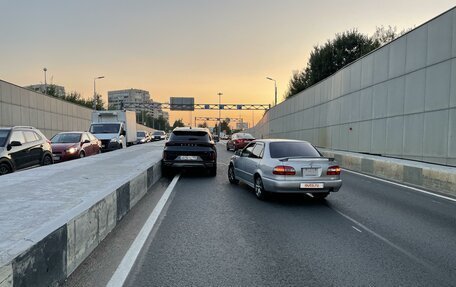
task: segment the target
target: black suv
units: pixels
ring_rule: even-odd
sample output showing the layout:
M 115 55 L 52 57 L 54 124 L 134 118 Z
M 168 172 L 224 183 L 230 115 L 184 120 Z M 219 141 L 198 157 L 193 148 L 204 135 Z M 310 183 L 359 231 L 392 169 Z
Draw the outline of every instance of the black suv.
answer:
M 163 153 L 162 168 L 162 173 L 165 175 L 169 174 L 172 168 L 186 168 L 201 167 L 209 170 L 210 175 L 215 176 L 217 169 L 217 156 L 216 145 L 209 130 L 205 128 L 175 128 L 171 134 L 169 139 L 166 143 Z
M 18 127 L 0 128 L 0 175 L 7 174 L 16 170 L 40 164 L 41 165 L 48 165 L 53 163 L 52 152 L 50 141 L 38 130 L 32 127 L 26 127 L 16 126 Z

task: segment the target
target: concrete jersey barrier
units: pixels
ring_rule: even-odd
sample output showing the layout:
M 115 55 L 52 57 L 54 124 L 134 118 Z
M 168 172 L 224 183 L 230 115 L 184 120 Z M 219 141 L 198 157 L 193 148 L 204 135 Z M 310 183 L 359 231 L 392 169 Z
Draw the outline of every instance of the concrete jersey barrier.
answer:
M 451 196 L 456 198 L 456 168 L 407 160 L 391 158 L 348 152 L 324 149 L 318 148 L 324 156 L 335 158 L 340 165 L 344 168 L 385 179 L 394 181 L 417 187 L 426 189 Z
M 23 171 L 0 177 L 0 287 L 13 286 L 54 286 L 64 281 L 83 261 L 141 198 L 145 195 L 147 191 L 161 176 L 160 166 L 162 150 L 162 143 L 152 143 L 133 147 L 69 162 Z

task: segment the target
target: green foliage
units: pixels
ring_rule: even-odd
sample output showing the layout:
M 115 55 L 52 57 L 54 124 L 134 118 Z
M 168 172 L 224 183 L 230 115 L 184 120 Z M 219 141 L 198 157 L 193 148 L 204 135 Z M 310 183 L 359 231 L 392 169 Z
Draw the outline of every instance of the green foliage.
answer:
M 222 120 L 220 124 L 221 126 L 221 132 L 226 132 L 226 134 L 231 134 L 232 132 L 231 133 L 231 128 L 229 126 L 229 120 L 228 122 L 224 120 L 223 121 Z M 214 128 L 214 134 L 218 134 L 218 124 L 216 124 Z
M 83 106 L 84 106 L 91 109 L 93 108 L 93 99 L 89 100 L 83 99 L 81 96 L 81 94 L 75 91 L 66 94 L 62 96 L 59 96 L 55 87 L 56 86 L 52 84 L 48 86 L 47 85 L 46 94 L 53 97 L 54 97 Z M 104 102 L 101 95 L 100 94 L 96 94 L 96 109 L 99 110 L 105 110 L 104 106 Z
M 289 82 L 288 90 L 285 96 L 287 98 L 292 96 L 315 84 L 333 74 L 345 66 L 394 39 L 398 36 L 396 29 L 390 26 L 386 28 L 382 26 L 377 28 L 376 31 L 372 37 L 362 34 L 355 29 L 338 34 L 336 34 L 334 39 L 328 41 L 323 45 L 320 46 L 316 45 L 311 53 L 306 67 L 300 71 L 294 71 Z M 407 32 L 402 30 L 401 34 Z
M 180 119 L 176 120 L 173 124 L 172 129 L 176 128 L 177 127 L 185 127 L 185 125 L 182 120 L 183 119 Z
M 198 124 L 198 127 L 203 128 L 208 128 L 207 122 L 205 120 L 202 124 Z

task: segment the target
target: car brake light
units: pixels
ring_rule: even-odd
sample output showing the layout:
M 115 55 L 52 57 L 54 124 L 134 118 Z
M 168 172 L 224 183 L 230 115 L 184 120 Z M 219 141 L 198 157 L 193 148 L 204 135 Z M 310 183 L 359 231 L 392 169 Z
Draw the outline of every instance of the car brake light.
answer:
M 327 175 L 340 175 L 341 169 L 339 166 L 330 166 L 327 170 Z
M 273 170 L 273 174 L 278 175 L 295 175 L 296 173 L 295 169 L 293 167 L 289 166 L 275 166 Z

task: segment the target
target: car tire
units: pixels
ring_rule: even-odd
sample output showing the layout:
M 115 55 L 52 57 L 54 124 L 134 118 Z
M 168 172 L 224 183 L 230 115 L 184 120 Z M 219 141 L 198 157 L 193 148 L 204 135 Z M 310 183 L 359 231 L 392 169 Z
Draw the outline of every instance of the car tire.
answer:
M 312 194 L 313 197 L 318 200 L 324 200 L 329 194 L 329 192 L 324 192 L 326 193 L 316 193 Z
M 210 176 L 216 176 L 217 174 L 217 167 L 216 165 L 212 167 L 211 167 L 209 171 Z
M 84 151 L 81 151 L 79 155 L 79 158 L 84 158 L 85 156 L 85 155 Z
M 53 160 L 51 156 L 49 154 L 45 154 L 43 157 L 43 158 L 41 162 L 41 166 L 44 166 L 53 164 Z
M 231 164 L 230 163 L 228 170 L 228 178 L 230 183 L 233 184 L 238 184 L 239 182 L 240 181 L 236 179 L 234 171 L 234 166 Z
M 4 175 L 12 172 L 12 169 L 9 164 L 8 164 L 4 162 L 2 163 L 0 163 L 0 175 Z
M 254 191 L 257 198 L 257 199 L 262 200 L 266 200 L 268 195 L 267 191 L 264 188 L 261 177 L 260 176 L 256 176 L 255 179 Z

